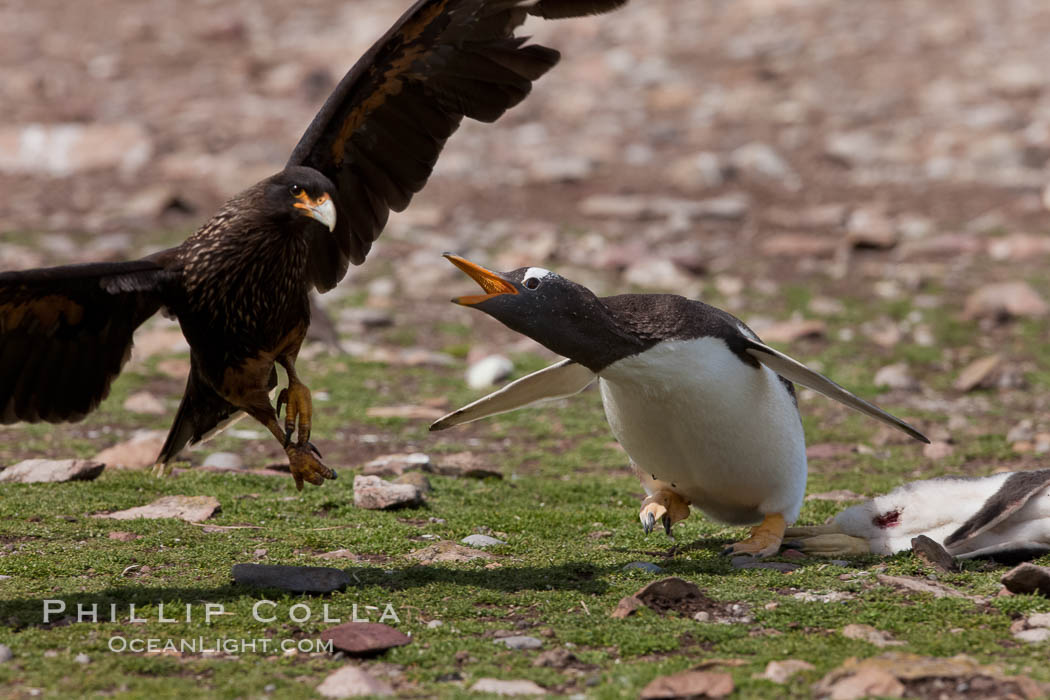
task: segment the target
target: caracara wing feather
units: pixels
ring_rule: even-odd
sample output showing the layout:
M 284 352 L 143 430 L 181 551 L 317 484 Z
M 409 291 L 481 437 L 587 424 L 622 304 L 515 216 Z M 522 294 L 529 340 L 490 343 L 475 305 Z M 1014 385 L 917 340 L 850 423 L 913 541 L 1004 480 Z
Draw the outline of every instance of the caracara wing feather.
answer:
M 492 122 L 527 96 L 532 83 L 558 62 L 559 53 L 512 35 L 529 14 L 557 18 L 604 12 L 625 4 L 623 0 L 418 0 L 343 77 L 292 153 L 288 165 L 306 165 L 322 172 L 336 184 L 337 224 L 332 236 L 315 238 L 311 247 L 310 273 L 313 284 L 320 292 L 330 289 L 343 277 L 350 263 L 361 264 L 386 223 L 390 210 L 401 211 L 425 184 L 446 141 L 464 117 Z
M 154 261 L 144 260 L 130 262 L 89 264 L 0 273 L 0 423 L 77 421 L 99 404 L 130 354 L 133 330 L 161 307 L 161 290 L 168 273 Z

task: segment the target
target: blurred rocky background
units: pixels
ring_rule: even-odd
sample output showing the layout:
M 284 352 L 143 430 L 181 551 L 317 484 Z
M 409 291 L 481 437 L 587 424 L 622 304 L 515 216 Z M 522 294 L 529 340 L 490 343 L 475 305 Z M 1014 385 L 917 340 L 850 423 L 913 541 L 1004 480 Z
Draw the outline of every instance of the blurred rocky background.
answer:
M 706 299 L 745 318 L 761 334 L 839 377 L 890 392 L 891 404 L 938 416 L 930 459 L 945 458 L 966 435 L 997 434 L 1020 462 L 1050 450 L 1048 317 L 1050 259 L 1050 5 L 1042 0 L 633 0 L 626 9 L 604 17 L 533 24 L 535 39 L 563 51 L 562 63 L 537 84 L 531 96 L 496 125 L 467 124 L 452 138 L 428 187 L 391 223 L 369 259 L 325 300 L 352 349 L 376 353 L 375 328 L 425 328 L 442 317 L 463 325 L 472 360 L 527 344 L 481 317 L 446 304 L 452 291 L 472 286 L 438 256 L 448 249 L 504 270 L 532 264 L 549 267 L 607 294 L 630 290 L 671 291 Z M 0 269 L 136 256 L 180 241 L 232 193 L 279 168 L 337 80 L 402 11 L 407 1 L 144 0 L 140 2 L 7 1 L 0 9 Z M 399 352 L 440 352 L 421 331 Z

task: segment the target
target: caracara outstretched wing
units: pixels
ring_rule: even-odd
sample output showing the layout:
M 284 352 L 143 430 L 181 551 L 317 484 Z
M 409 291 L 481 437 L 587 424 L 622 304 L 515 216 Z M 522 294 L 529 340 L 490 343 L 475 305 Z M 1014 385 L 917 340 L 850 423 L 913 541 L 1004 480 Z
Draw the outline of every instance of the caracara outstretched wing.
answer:
M 360 264 L 387 222 L 390 210 L 402 211 L 426 182 L 444 144 L 464 116 L 486 122 L 494 121 L 528 94 L 532 83 L 559 61 L 558 52 L 540 45 L 525 45 L 526 38 L 512 35 L 528 14 L 556 18 L 608 11 L 625 4 L 627 0 L 418 0 L 346 74 L 295 148 L 288 165 L 306 165 L 321 171 L 337 185 L 338 213 L 335 235 L 314 240 L 310 263 L 313 282 L 321 292 L 330 289 L 343 277 L 350 262 Z
M 142 260 L 130 262 L 87 264 L 0 273 L 0 423 L 77 421 L 97 406 L 108 393 L 111 384 L 130 355 L 133 330 L 161 307 L 160 288 L 168 273 L 154 261 Z

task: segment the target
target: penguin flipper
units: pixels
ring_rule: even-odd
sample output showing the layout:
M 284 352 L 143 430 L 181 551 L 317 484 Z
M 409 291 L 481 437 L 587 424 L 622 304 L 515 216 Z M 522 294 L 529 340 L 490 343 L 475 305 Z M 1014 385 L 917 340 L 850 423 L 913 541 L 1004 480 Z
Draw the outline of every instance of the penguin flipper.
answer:
M 1030 471 L 1016 472 L 1008 477 L 994 494 L 990 496 L 980 509 L 944 540 L 944 545 L 950 552 L 955 553 L 965 548 L 967 542 L 998 525 L 1013 515 L 1029 502 L 1031 498 L 1050 487 L 1050 468 Z M 1044 544 L 1050 549 L 1050 534 Z M 1050 533 L 1050 523 L 1045 530 Z M 1030 548 L 1025 541 L 1023 548 Z M 971 554 L 965 556 L 982 556 Z
M 786 355 L 764 344 L 749 339 L 746 351 L 758 361 L 786 379 L 811 389 L 906 433 L 915 439 L 928 444 L 930 440 L 914 427 L 852 393 L 828 378 L 818 373 Z
M 570 396 L 580 392 L 594 381 L 597 376 L 594 372 L 570 359 L 567 359 L 525 376 L 480 399 L 437 420 L 430 427 L 431 431 L 443 430 L 458 425 L 475 421 L 490 416 L 511 411 L 538 402 Z

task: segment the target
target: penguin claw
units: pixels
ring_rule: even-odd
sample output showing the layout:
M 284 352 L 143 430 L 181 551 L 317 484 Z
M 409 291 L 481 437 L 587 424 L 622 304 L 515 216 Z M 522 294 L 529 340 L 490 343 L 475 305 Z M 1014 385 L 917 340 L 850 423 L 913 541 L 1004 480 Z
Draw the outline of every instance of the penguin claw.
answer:
M 319 458 L 323 458 L 323 456 L 319 449 L 311 442 L 307 440 L 307 445 L 314 454 Z
M 643 523 L 643 529 L 645 534 L 648 535 L 652 532 L 655 526 L 655 522 L 656 520 L 655 516 L 652 512 L 648 512 Z
M 665 514 L 661 519 L 665 532 L 667 536 L 673 539 L 672 528 L 673 523 L 671 519 L 669 514 Z

